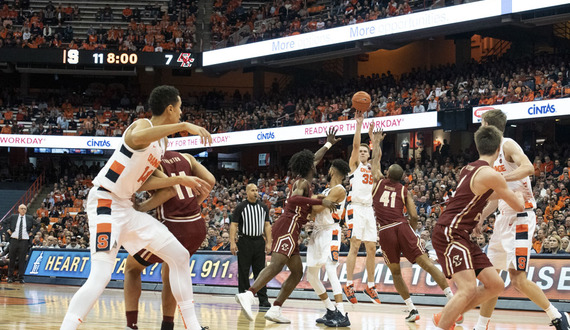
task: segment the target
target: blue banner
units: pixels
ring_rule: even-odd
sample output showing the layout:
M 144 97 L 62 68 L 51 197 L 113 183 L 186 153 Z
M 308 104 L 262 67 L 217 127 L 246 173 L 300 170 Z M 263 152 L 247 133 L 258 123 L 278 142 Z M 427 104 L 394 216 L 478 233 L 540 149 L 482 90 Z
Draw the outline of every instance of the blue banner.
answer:
M 33 249 L 31 252 L 25 275 L 64 278 L 87 278 L 90 272 L 90 250 L 46 249 Z M 237 286 L 237 257 L 230 254 L 222 253 L 213 253 L 209 250 L 208 253 L 198 253 L 191 256 L 190 265 L 193 284 L 233 286 Z M 161 277 L 161 272 L 162 264 L 156 263 L 147 267 L 142 274 L 142 282 L 162 282 Z M 112 280 L 123 280 L 128 252 L 122 251 L 116 256 Z

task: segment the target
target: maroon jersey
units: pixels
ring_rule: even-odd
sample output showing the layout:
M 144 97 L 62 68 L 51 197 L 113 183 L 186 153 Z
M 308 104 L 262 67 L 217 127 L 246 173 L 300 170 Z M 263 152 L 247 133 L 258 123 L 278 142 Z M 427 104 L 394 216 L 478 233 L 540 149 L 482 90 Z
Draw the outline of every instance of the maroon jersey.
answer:
M 493 192 L 493 190 L 489 190 L 483 194 L 478 196 L 473 193 L 471 189 L 471 183 L 474 176 L 479 170 L 485 166 L 490 166 L 486 161 L 479 160 L 469 164 L 462 169 L 460 175 L 460 180 L 454 196 L 450 198 L 449 203 L 441 215 L 437 223 L 440 225 L 460 230 L 471 232 L 479 220 L 481 213 L 487 202 L 487 200 Z
M 157 208 L 157 218 L 163 222 L 165 221 L 180 221 L 194 219 L 198 216 L 200 216 L 200 207 L 195 196 L 190 188 L 178 185 L 175 188 L 178 194 Z M 193 175 L 190 161 L 178 152 L 170 151 L 166 151 L 161 162 L 161 168 L 168 177 L 184 175 L 191 176 Z
M 404 216 L 403 212 L 405 205 L 405 187 L 398 182 L 394 182 L 389 179 L 382 179 L 376 186 L 372 196 L 372 201 L 375 217 L 377 222 L 381 227 L 395 223 L 407 223 L 407 220 Z
M 311 213 L 312 205 L 295 202 L 297 198 L 302 196 L 295 196 L 291 195 L 292 191 L 291 192 L 287 199 L 284 210 L 282 214 L 277 221 L 278 221 L 282 218 L 291 219 L 299 224 L 299 228 L 308 222 L 307 216 Z M 312 195 L 312 187 L 309 183 L 309 187 L 308 197 L 310 198 Z M 291 186 L 294 187 L 296 182 Z

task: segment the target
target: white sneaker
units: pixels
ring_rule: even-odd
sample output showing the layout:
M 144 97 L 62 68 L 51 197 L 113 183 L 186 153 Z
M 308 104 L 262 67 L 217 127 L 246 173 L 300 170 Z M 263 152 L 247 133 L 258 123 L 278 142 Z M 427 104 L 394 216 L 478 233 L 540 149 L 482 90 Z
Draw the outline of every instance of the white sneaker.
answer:
M 286 324 L 290 324 L 292 322 L 291 321 L 283 316 L 282 316 L 281 312 L 281 308 L 278 306 L 272 306 L 266 313 L 264 317 L 268 320 L 272 321 L 276 323 Z
M 254 296 L 252 292 L 248 290 L 247 292 L 241 293 L 235 295 L 235 300 L 240 304 L 243 311 L 248 320 L 252 321 L 255 319 L 253 318 L 252 305 L 254 304 L 255 300 Z

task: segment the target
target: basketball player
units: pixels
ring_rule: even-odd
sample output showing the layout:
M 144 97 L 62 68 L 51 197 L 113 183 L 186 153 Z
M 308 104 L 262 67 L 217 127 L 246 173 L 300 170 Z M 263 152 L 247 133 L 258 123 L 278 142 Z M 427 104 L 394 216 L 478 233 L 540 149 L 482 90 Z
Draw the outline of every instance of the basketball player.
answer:
M 372 175 L 374 179 L 372 200 L 376 220 L 379 225 L 379 239 L 385 262 L 391 272 L 395 288 L 404 300 L 410 312 L 406 318 L 407 322 L 414 322 L 420 319 L 419 313 L 413 303 L 407 286 L 401 273 L 400 264 L 400 254 L 408 259 L 411 264 L 416 263 L 433 277 L 448 299 L 454 296 L 443 274 L 430 260 L 413 229 L 417 227 L 418 216 L 416 212 L 416 207 L 411 194 L 400 182 L 404 173 L 403 169 L 397 163 L 388 167 L 387 180 L 381 172 L 381 159 L 382 155 L 381 144 L 385 136 L 382 130 L 373 133 L 373 124 L 371 124 L 369 134 L 372 138 L 373 148 L 371 164 L 372 168 Z M 404 206 L 408 212 L 408 220 L 404 215 Z
M 187 250 L 192 255 L 197 251 L 206 236 L 206 224 L 200 213 L 200 204 L 208 197 L 209 191 L 205 194 L 195 195 L 192 190 L 185 187 L 176 186 L 159 190 L 149 199 L 136 207 L 138 211 L 146 212 L 157 207 L 157 217 Z M 127 329 L 137 329 L 138 303 L 141 293 L 141 273 L 146 267 L 162 260 L 151 252 L 143 249 L 133 256 L 128 256 L 125 269 L 124 290 L 125 306 L 127 322 Z M 214 186 L 216 180 L 210 172 L 191 155 L 170 151 L 166 151 L 156 175 L 163 173 L 167 177 L 184 175 L 189 176 L 195 176 L 207 182 L 210 187 Z M 167 264 L 163 264 L 162 271 L 163 286 L 162 291 L 162 298 L 163 318 L 161 330 L 172 330 L 174 326 L 174 316 L 176 308 L 176 301 L 172 293 L 169 280 L 169 269 Z
M 536 216 L 534 212 L 536 205 L 529 176 L 534 174 L 534 167 L 519 145 L 512 139 L 503 137 L 498 158 L 494 163 L 495 170 L 502 174 L 511 190 L 521 192 L 525 200 L 525 212 L 516 212 L 504 200 L 491 201 L 483 213 L 483 219 L 498 208 L 500 212 L 496 219 L 493 234 L 490 240 L 487 254 L 494 267 L 499 271 L 504 270 L 508 272 L 515 289 L 527 297 L 546 312 L 552 323 L 559 330 L 569 330 L 568 313 L 562 313 L 553 306 L 540 288 L 532 281 L 527 278 L 532 239 L 536 226 Z M 507 119 L 506 115 L 498 108 L 484 113 L 482 117 L 482 126 L 492 126 L 504 132 Z M 497 297 L 482 304 L 476 330 L 486 330 L 497 301 Z
M 346 205 L 346 222 L 349 228 L 348 235 L 350 238 L 350 249 L 346 260 L 347 270 L 347 280 L 346 285 L 342 288 L 350 303 L 356 304 L 357 300 L 355 295 L 353 281 L 354 271 L 357 254 L 363 240 L 366 248 L 366 255 L 367 287 L 364 292 L 375 303 L 380 304 L 374 281 L 375 261 L 377 234 L 377 229 L 372 206 L 372 191 L 373 179 L 371 173 L 371 166 L 369 162 L 370 151 L 368 145 L 361 143 L 361 131 L 363 120 L 363 112 L 356 112 L 356 131 L 354 136 L 352 153 L 349 162 L 351 173 L 349 174 L 350 182 L 350 190 Z
M 494 127 L 480 127 L 475 134 L 475 141 L 480 157 L 477 161 L 468 164 L 461 170 L 458 184 L 454 196 L 450 198 L 448 206 L 441 215 L 433 231 L 432 238 L 432 243 L 446 276 L 453 279 L 457 287 L 457 291 L 453 297 L 445 306 L 442 312 L 434 315 L 433 320 L 438 329 L 454 329 L 456 320 L 459 316 L 482 303 L 499 295 L 504 289 L 504 282 L 493 268 L 489 260 L 476 243 L 470 241 L 470 235 L 481 218 L 481 213 L 489 198 L 500 198 L 504 200 L 514 209 L 519 212 L 524 211 L 524 201 L 521 193 L 515 193 L 509 189 L 504 178 L 490 166 L 497 159 L 500 148 L 502 135 L 500 131 Z M 477 279 L 484 285 L 477 287 Z
M 291 321 L 281 315 L 281 306 L 295 288 L 303 276 L 303 267 L 299 252 L 298 240 L 302 226 L 306 224 L 313 205 L 323 205 L 332 212 L 336 210 L 337 204 L 329 200 L 320 198 L 311 198 L 312 194 L 311 184 L 316 166 L 326 151 L 338 140 L 331 136 L 329 131 L 326 144 L 317 152 L 318 156 L 307 150 L 300 151 L 291 157 L 289 166 L 294 176 L 300 176 L 292 185 L 291 194 L 287 200 L 284 211 L 272 227 L 272 245 L 271 263 L 262 270 L 253 284 L 247 292 L 236 294 L 236 301 L 239 302 L 247 318 L 253 322 L 253 315 L 251 307 L 254 302 L 254 295 L 282 270 L 286 264 L 291 273 L 283 283 L 279 293 L 271 308 L 267 311 L 264 317 L 269 320 L 278 323 L 290 323 Z
M 91 309 L 111 278 L 115 265 L 115 258 L 120 247 L 124 246 L 130 254 L 134 254 L 144 248 L 150 250 L 169 265 L 172 291 L 180 309 L 186 328 L 196 330 L 201 329 L 194 310 L 188 252 L 184 247 L 165 226 L 146 213 L 135 211 L 130 198 L 138 190 L 154 190 L 179 184 L 189 187 L 198 194 L 207 194 L 210 188 L 204 180 L 196 177 L 178 176 L 168 178 L 150 177 L 159 165 L 167 144 L 167 136 L 183 131 L 199 135 L 203 144 L 211 144 L 212 139 L 209 133 L 202 127 L 185 122 L 180 123 L 181 102 L 178 90 L 170 86 L 159 86 L 152 91 L 149 100 L 152 117 L 135 121 L 124 133 L 120 145 L 93 181 L 94 186 L 89 192 L 86 209 L 89 220 L 91 260 L 91 269 L 88 279 L 72 298 L 66 315 L 61 326 L 63 330 L 76 329 Z
M 313 206 L 311 215 L 314 220 L 307 251 L 307 279 L 325 306 L 326 314 L 321 318 L 317 319 L 316 323 L 323 323 L 328 326 L 341 327 L 350 326 L 350 322 L 344 309 L 342 293 L 342 289 L 337 272 L 341 228 L 339 223 L 343 212 L 343 206 L 346 196 L 346 191 L 342 183 L 345 177 L 350 171 L 350 166 L 343 160 L 337 159 L 332 162 L 328 172 L 329 187 L 323 191 L 324 198 L 339 204 L 338 209 L 332 212 L 321 206 Z M 334 305 L 329 298 L 324 286 L 320 280 L 319 274 L 322 266 L 324 266 L 333 291 L 335 303 Z

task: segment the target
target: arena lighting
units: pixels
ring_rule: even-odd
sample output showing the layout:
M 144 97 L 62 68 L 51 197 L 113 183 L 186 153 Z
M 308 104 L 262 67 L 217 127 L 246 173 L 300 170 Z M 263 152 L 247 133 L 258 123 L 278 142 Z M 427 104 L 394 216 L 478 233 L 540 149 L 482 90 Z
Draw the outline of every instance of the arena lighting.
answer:
M 521 103 L 506 104 L 480 107 L 473 108 L 472 123 L 480 123 L 482 114 L 487 111 L 493 109 L 501 109 L 507 116 L 507 120 L 539 119 L 545 117 L 553 117 L 566 116 L 570 115 L 570 98 L 566 98 L 562 99 L 553 99 Z
M 212 134 L 213 142 L 212 147 L 216 147 L 290 141 L 308 139 L 316 139 L 325 137 L 328 129 L 333 126 L 338 128 L 337 136 L 346 135 L 354 135 L 357 123 L 353 120 L 345 121 L 331 122 L 306 125 L 301 125 L 234 132 L 216 134 Z M 121 143 L 121 137 L 103 137 L 31 135 L 0 134 L 0 147 L 64 148 L 85 149 L 116 149 Z M 437 127 L 437 112 L 422 113 L 374 118 L 375 125 L 385 131 L 408 131 L 418 129 Z M 199 138 L 195 136 L 175 138 L 169 139 L 168 150 L 180 150 L 201 149 L 206 148 L 200 142 Z M 367 131 L 372 119 L 366 119 L 363 124 L 362 132 Z
M 351 25 L 292 36 L 204 52 L 203 57 L 203 66 L 208 66 L 265 56 L 281 54 L 306 49 L 331 45 L 418 30 L 466 22 L 526 11 L 567 4 L 568 0 L 483 0 L 476 2 L 431 10 Z

